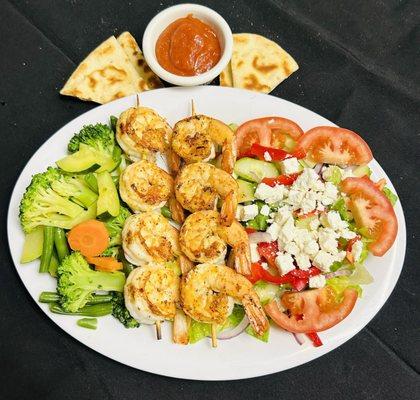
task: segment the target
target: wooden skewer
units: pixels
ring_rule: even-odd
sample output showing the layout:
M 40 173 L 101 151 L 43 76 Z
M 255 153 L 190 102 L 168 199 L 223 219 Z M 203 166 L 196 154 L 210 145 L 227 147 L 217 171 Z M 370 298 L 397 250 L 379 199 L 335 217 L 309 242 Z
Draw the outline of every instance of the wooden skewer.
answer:
M 136 107 L 139 107 L 140 105 L 140 103 L 139 94 L 136 94 Z
M 217 347 L 217 326 L 216 324 L 212 324 L 211 327 L 211 337 L 212 347 L 215 348 Z
M 162 339 L 161 330 L 161 323 L 160 321 L 156 321 L 155 323 L 156 329 L 156 334 L 157 340 L 161 340 Z
M 194 100 L 192 98 L 191 103 L 191 115 L 194 116 L 196 115 L 196 112 Z

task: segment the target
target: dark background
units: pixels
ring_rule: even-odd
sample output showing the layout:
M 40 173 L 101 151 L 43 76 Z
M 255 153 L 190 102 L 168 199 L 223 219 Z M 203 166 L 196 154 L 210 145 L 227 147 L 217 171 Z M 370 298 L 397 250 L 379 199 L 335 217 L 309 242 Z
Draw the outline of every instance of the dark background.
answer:
M 339 348 L 321 358 L 295 369 L 260 378 L 233 382 L 199 382 L 171 379 L 135 370 L 110 360 L 92 351 L 65 334 L 41 312 L 26 292 L 15 271 L 7 248 L 6 215 L 9 198 L 15 181 L 26 162 L 42 143 L 65 123 L 96 105 L 61 97 L 57 93 L 69 75 L 86 54 L 107 37 L 129 29 L 140 42 L 148 20 L 172 2 L 146 1 L 0 1 L 0 140 L 1 162 L 0 185 L 1 242 L 0 277 L 0 399 L 185 399 L 189 398 L 212 399 L 219 397 L 234 399 L 260 398 L 265 399 L 420 399 L 420 315 L 419 298 L 420 270 L 418 198 L 419 194 L 420 60 L 419 2 L 414 0 L 359 1 L 282 1 L 232 0 L 199 2 L 212 7 L 225 17 L 234 32 L 256 32 L 275 40 L 294 56 L 301 68 L 275 90 L 274 94 L 313 110 L 336 123 L 361 133 L 372 147 L 375 157 L 387 172 L 397 189 L 404 207 L 408 230 L 406 259 L 401 277 L 392 295 L 373 321 L 355 337 Z

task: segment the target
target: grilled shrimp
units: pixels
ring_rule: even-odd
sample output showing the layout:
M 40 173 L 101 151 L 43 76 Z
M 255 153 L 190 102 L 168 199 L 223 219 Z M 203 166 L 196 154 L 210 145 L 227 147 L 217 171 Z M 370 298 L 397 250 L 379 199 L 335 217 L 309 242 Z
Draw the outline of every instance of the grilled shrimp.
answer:
M 122 200 L 135 212 L 150 211 L 158 209 L 165 205 L 167 201 L 176 222 L 182 223 L 184 218 L 182 208 L 174 197 L 174 182 L 172 177 L 166 172 L 151 162 L 146 160 L 140 160 L 126 167 L 120 177 L 119 189 Z
M 222 146 L 221 159 L 221 165 L 222 169 L 229 173 L 232 173 L 236 157 L 234 142 L 234 133 L 227 125 L 220 121 L 204 115 L 194 115 L 177 122 L 174 126 L 172 148 L 187 164 L 200 161 L 205 162 L 213 159 L 217 156 L 216 146 Z
M 180 278 L 173 269 L 168 268 L 161 264 L 150 263 L 141 267 L 136 268 L 131 272 L 127 278 L 124 289 L 124 294 L 125 304 L 132 317 L 142 324 L 153 324 L 158 323 L 164 320 L 173 320 L 175 317 L 179 300 L 180 286 Z
M 254 290 L 251 282 L 246 278 L 228 267 L 214 264 L 200 264 L 190 271 L 181 281 L 181 301 L 182 307 L 186 314 L 198 321 L 207 323 L 220 325 L 224 323 L 231 312 L 232 306 L 232 302 L 231 297 L 235 301 L 241 303 L 244 307 L 247 316 L 252 326 L 257 334 L 261 335 L 267 330 L 269 325 L 258 296 Z
M 121 113 L 116 126 L 116 138 L 119 145 L 129 157 L 133 161 L 137 161 L 141 159 L 146 159 L 154 162 L 156 153 L 166 153 L 170 147 L 170 143 L 172 135 L 172 129 L 166 121 L 152 109 L 144 107 L 132 107 Z
M 167 219 L 160 214 L 155 212 L 145 212 L 147 213 L 134 214 L 129 217 L 125 222 L 122 234 L 122 244 L 125 256 L 129 262 L 135 265 L 142 265 L 149 262 L 164 262 L 173 261 L 179 257 L 181 253 L 178 238 L 178 230 L 169 223 Z
M 191 212 L 203 210 L 215 210 L 218 198 L 222 198 L 221 221 L 222 225 L 230 225 L 236 216 L 238 185 L 234 178 L 226 172 L 219 169 L 210 164 L 199 162 L 184 166 L 178 175 L 175 180 L 175 196 L 181 206 Z
M 199 211 L 188 216 L 181 228 L 179 236 L 179 242 L 181 250 L 192 262 L 205 263 L 224 264 L 227 251 L 227 245 L 231 246 L 234 253 L 234 267 L 239 274 L 247 275 L 251 273 L 251 261 L 248 235 L 242 225 L 235 220 L 229 227 L 221 225 L 219 219 L 219 213 L 216 211 Z

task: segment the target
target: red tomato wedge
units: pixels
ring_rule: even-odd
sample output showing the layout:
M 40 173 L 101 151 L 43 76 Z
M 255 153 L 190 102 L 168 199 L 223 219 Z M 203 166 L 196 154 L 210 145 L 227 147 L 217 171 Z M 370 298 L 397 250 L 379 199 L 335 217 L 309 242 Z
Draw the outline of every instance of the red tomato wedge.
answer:
M 332 289 L 327 286 L 326 287 L 314 290 L 308 290 L 301 292 L 287 292 L 282 296 L 281 301 L 284 307 L 288 309 L 291 315 L 290 317 L 281 311 L 276 300 L 272 301 L 265 306 L 265 311 L 273 320 L 278 325 L 289 332 L 300 333 L 318 332 L 326 330 L 336 325 L 349 315 L 353 308 L 357 300 L 358 295 L 356 290 L 350 289 L 346 289 L 343 294 L 343 299 L 341 303 L 337 303 Z
M 288 119 L 279 117 L 267 117 L 263 118 L 255 119 L 246 122 L 239 127 L 236 132 L 236 140 L 237 152 L 239 156 L 248 152 L 253 144 L 256 143 L 268 147 L 283 148 L 288 137 L 296 141 L 303 135 L 303 130 L 294 122 Z
M 366 227 L 369 237 L 374 240 L 368 246 L 369 250 L 376 256 L 381 256 L 385 254 L 393 244 L 396 238 L 398 229 L 398 222 L 392 205 L 383 192 L 367 177 L 357 178 L 347 178 L 341 182 L 341 191 L 347 194 L 350 199 L 348 206 L 354 217 L 357 227 L 361 228 Z
M 355 132 L 343 128 L 324 126 L 320 126 L 309 130 L 299 139 L 298 146 L 306 153 L 306 157 L 312 161 L 318 163 L 323 163 L 343 165 L 361 165 L 366 164 L 372 160 L 373 156 L 368 144 Z

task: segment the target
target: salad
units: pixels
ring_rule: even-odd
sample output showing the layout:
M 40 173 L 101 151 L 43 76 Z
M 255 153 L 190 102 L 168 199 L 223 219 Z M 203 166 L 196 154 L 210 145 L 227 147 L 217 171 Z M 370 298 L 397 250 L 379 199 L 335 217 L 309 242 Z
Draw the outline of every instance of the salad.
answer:
M 111 116 L 109 124 L 87 125 L 75 134 L 68 144 L 69 154 L 33 177 L 20 203 L 20 221 L 26 237 L 20 262 L 26 263 L 39 259 L 39 272 L 48 274 L 57 281 L 57 292 L 41 292 L 39 302 L 48 303 L 51 312 L 76 317 L 79 327 L 97 329 L 99 316 L 113 315 L 125 328 L 137 328 L 141 325 L 155 325 L 157 339 L 161 338 L 161 323 L 173 323 L 173 342 L 180 344 L 192 344 L 211 336 L 213 347 L 219 340 L 231 339 L 244 332 L 262 341 L 269 341 L 270 321 L 278 327 L 294 334 L 300 343 L 309 338 L 316 347 L 323 343 L 317 334 L 335 325 L 349 315 L 362 292 L 362 286 L 373 281 L 364 263 L 369 253 L 382 257 L 392 245 L 397 235 L 397 220 L 392 206 L 398 199 L 386 186 L 385 179 L 375 182 L 370 179 L 371 150 L 359 135 L 343 128 L 317 127 L 305 133 L 295 122 L 279 117 L 269 117 L 248 121 L 237 127 L 204 115 L 193 115 L 178 122 L 173 128 L 155 111 L 137 104 L 117 117 Z M 168 167 L 165 171 L 155 161 L 164 156 Z

